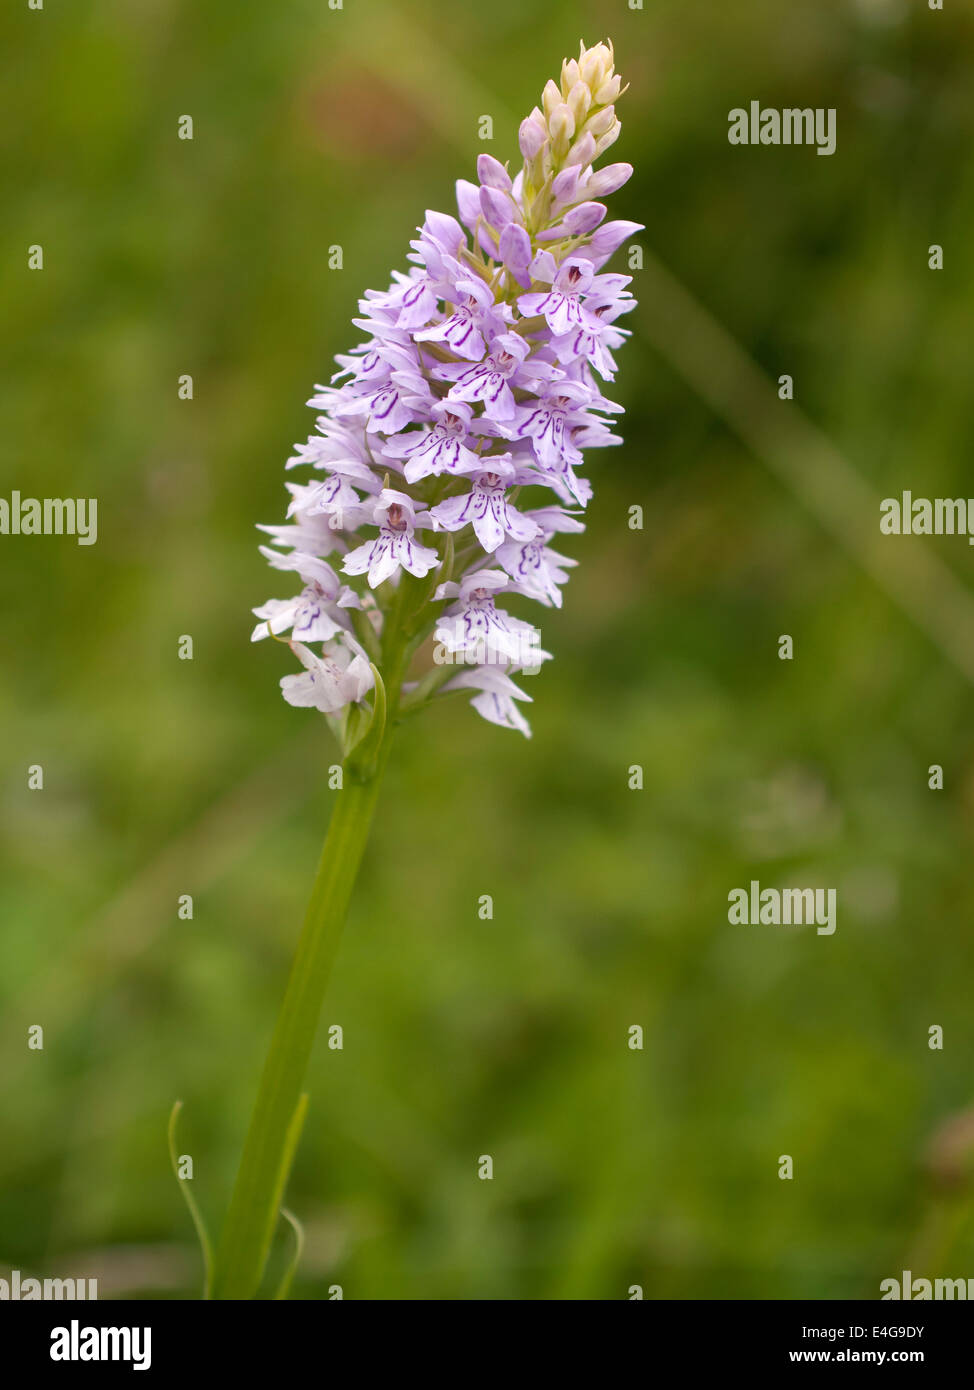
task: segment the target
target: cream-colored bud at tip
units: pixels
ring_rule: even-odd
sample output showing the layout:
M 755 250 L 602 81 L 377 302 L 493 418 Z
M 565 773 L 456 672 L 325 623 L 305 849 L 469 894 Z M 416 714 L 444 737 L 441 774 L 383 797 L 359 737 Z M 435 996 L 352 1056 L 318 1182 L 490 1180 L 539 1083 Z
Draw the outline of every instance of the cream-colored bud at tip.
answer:
M 563 64 L 561 74 L 561 91 L 566 97 L 573 87 L 580 79 L 578 63 L 574 59 L 566 60 Z
M 579 66 L 581 78 L 595 90 L 612 76 L 614 58 L 612 49 L 601 43 L 588 50 L 583 50 L 579 59 Z
M 591 89 L 583 82 L 579 80 L 573 87 L 568 95 L 567 102 L 573 114 L 576 128 L 580 127 L 584 120 L 592 103 L 592 96 Z
M 545 117 L 549 118 L 554 110 L 562 101 L 562 94 L 558 86 L 554 81 L 549 79 L 545 86 L 542 99 Z
M 594 91 L 605 81 L 604 70 L 596 55 L 589 53 L 582 58 L 579 63 L 580 79 Z
M 595 100 L 597 104 L 604 105 L 615 102 L 622 90 L 622 80 L 620 76 L 616 75 L 599 86 L 595 92 Z
M 557 146 L 561 141 L 565 141 L 565 149 L 573 136 L 575 131 L 575 120 L 570 106 L 562 101 L 551 114 L 548 121 L 548 128 L 553 141 Z

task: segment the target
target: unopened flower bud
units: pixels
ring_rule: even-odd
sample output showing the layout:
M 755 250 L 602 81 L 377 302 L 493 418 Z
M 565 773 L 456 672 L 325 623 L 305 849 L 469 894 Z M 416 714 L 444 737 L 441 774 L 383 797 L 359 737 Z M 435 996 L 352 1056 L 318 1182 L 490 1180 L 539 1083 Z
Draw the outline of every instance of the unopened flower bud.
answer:
M 582 47 L 579 59 L 580 77 L 595 91 L 613 75 L 614 55 L 611 46 L 600 43 L 587 50 Z
M 573 200 L 578 186 L 581 171 L 577 165 L 563 169 L 554 179 L 551 186 L 552 195 L 555 201 L 561 203 L 569 203 Z
M 530 288 L 530 276 L 529 267 L 533 252 L 530 238 L 524 228 L 515 222 L 509 222 L 499 238 L 499 252 L 501 259 L 523 288 Z
M 603 225 L 594 233 L 588 248 L 594 254 L 601 259 L 606 259 L 625 241 L 644 229 L 643 224 L 637 224 L 631 221 L 617 220 Z
M 491 155 L 484 153 L 478 157 L 477 164 L 478 179 L 482 185 L 506 192 L 510 191 L 512 184 L 511 177 L 505 167 Z
M 480 205 L 484 218 L 491 227 L 501 229 L 513 220 L 513 206 L 508 195 L 495 187 L 487 186 L 482 186 L 480 190 Z
M 480 189 L 470 181 L 461 179 L 456 182 L 456 198 L 461 218 L 467 226 L 473 225 L 480 212 Z
M 603 221 L 607 211 L 605 205 L 597 202 L 584 202 L 573 208 L 566 213 L 563 220 L 563 225 L 567 231 L 574 235 L 586 234 L 595 230 Z
M 561 91 L 557 85 L 553 80 L 549 79 L 544 88 L 542 96 L 543 107 L 545 116 L 549 118 L 554 110 L 563 100 Z
M 608 195 L 616 191 L 628 181 L 633 172 L 632 165 L 625 163 L 616 163 L 593 172 L 586 185 L 585 192 L 589 197 L 600 198 Z
M 521 152 L 525 160 L 532 160 L 539 154 L 547 139 L 547 128 L 542 113 L 535 107 L 530 116 L 522 121 L 519 131 L 519 144 Z
M 564 101 L 551 113 L 548 123 L 554 154 L 560 158 L 566 153 L 570 145 L 575 129 L 575 121 L 570 107 Z
M 580 75 L 582 81 L 594 92 L 604 81 L 604 70 L 597 54 L 592 50 L 585 54 L 579 63 Z
M 575 120 L 576 128 L 580 127 L 588 113 L 592 100 L 592 94 L 590 89 L 584 82 L 578 81 L 569 92 L 567 99 Z
M 585 124 L 587 130 L 597 139 L 609 129 L 616 118 L 614 108 L 610 106 L 595 113 L 589 117 Z
M 564 161 L 566 165 L 579 165 L 583 168 L 592 163 L 597 154 L 598 148 L 596 142 L 588 131 L 585 131 L 570 148 Z
M 574 60 L 566 60 L 563 64 L 561 74 L 561 89 L 565 98 L 580 79 L 579 68 L 578 63 Z
M 622 87 L 622 79 L 617 75 L 608 80 L 595 91 L 595 102 L 600 105 L 607 105 L 615 102 L 621 93 Z

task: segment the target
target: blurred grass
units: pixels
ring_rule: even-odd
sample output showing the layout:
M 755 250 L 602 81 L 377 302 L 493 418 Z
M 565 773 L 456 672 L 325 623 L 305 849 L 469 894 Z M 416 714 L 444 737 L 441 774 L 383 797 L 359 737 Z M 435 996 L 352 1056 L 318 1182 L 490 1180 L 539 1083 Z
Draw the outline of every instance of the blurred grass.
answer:
M 357 296 L 387 281 L 425 207 L 450 207 L 454 178 L 471 175 L 480 114 L 495 116 L 494 154 L 514 155 L 516 125 L 564 54 L 609 32 L 628 81 L 618 153 L 638 170 L 614 209 L 648 226 L 640 239 L 768 377 L 795 376 L 796 405 L 876 494 L 970 494 L 970 16 L 872 0 L 647 3 L 645 9 L 500 0 L 485 11 L 415 1 L 261 6 L 108 1 L 4 15 L 7 176 L 0 289 L 5 311 L 2 492 L 99 497 L 100 541 L 89 549 L 48 538 L 3 538 L 0 1009 L 0 1261 L 45 1272 L 102 1270 L 104 1291 L 194 1295 L 198 1283 L 188 1221 L 167 1167 L 165 1120 L 177 1095 L 203 1210 L 220 1219 L 327 814 L 327 735 L 277 697 L 284 656 L 248 645 L 249 608 L 276 590 L 256 552 L 253 524 L 283 515 L 282 460 L 309 428 L 308 388 L 351 341 Z M 634 1282 L 650 1297 L 875 1297 L 939 1211 L 922 1158 L 939 1125 L 974 1102 L 970 861 L 974 792 L 969 685 L 865 571 L 875 517 L 842 549 L 684 374 L 685 321 L 662 323 L 651 294 L 636 314 L 613 395 L 627 405 L 626 445 L 591 464 L 597 495 L 565 606 L 543 633 L 557 659 L 534 684 L 530 745 L 483 724 L 462 702 L 404 732 L 322 1022 L 343 1024 L 345 1050 L 317 1049 L 308 1122 L 288 1198 L 309 1231 L 297 1296 L 402 1297 L 623 1297 Z M 832 939 L 729 928 L 726 892 L 751 878 L 837 885 L 840 927 Z M 749 101 L 838 107 L 838 153 L 729 147 L 726 111 Z M 950 570 L 968 607 L 974 560 L 961 540 L 942 539 L 925 549 Z M 935 1275 L 969 1273 L 974 1245 L 960 1187 L 960 1226 Z M 43 274 L 25 272 L 26 246 L 45 246 Z M 28 1053 L 23 1029 L 40 1021 L 47 1047 Z M 945 272 L 926 270 L 927 245 L 945 245 Z M 44 764 L 44 793 L 27 792 L 25 768 Z M 195 661 L 175 659 L 179 634 L 194 635 Z M 795 636 L 795 662 L 777 661 L 781 632 Z M 795 1156 L 796 1181 L 777 1180 L 780 1153 Z M 645 791 L 626 789 L 630 763 L 646 768 Z M 176 919 L 179 894 L 195 895 L 194 921 Z M 476 1180 L 481 1153 L 494 1155 L 495 1181 Z M 929 1024 L 944 1026 L 944 1052 L 927 1050 Z M 193 143 L 175 139 L 182 113 L 195 118 Z M 945 765 L 944 791 L 926 788 L 932 762 Z M 194 375 L 195 400 L 176 399 L 181 373 Z M 494 921 L 477 919 L 480 894 L 494 895 Z M 642 1053 L 625 1047 L 633 1023 L 646 1030 Z M 326 268 L 332 243 L 344 245 L 344 271 Z M 626 529 L 637 502 L 647 529 Z

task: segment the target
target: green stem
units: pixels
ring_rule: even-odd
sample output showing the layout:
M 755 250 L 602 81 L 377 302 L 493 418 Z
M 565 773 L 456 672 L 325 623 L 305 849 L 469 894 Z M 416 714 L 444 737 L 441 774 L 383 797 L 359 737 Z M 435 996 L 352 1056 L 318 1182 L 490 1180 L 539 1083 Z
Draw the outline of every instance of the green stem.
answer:
M 215 1265 L 211 1296 L 216 1299 L 250 1299 L 257 1295 L 281 1206 L 296 1137 L 290 1138 L 327 984 L 371 825 L 389 747 L 388 729 L 373 764 L 364 778 L 347 767 L 330 822 L 300 939 L 264 1069 Z
M 209 1297 L 216 1299 L 249 1299 L 257 1296 L 282 1203 L 307 1099 L 302 1096 L 302 1086 L 317 1030 L 321 1008 L 354 886 L 367 842 L 390 746 L 417 613 L 428 596 L 426 583 L 404 573 L 386 621 L 381 646 L 382 672 L 375 691 L 373 720 L 381 714 L 381 722 L 345 758 L 341 791 L 334 807 L 291 972 L 266 1061 L 215 1263 Z

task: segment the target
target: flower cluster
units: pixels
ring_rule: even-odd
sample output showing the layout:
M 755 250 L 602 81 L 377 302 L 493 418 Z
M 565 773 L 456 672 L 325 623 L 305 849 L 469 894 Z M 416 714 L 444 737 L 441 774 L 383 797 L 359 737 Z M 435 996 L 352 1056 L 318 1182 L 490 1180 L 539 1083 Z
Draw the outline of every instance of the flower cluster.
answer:
M 560 85 L 549 80 L 541 102 L 519 128 L 523 168 L 514 176 L 487 153 L 477 160 L 478 183 L 457 182 L 458 217 L 430 211 L 411 246 L 410 267 L 384 292 L 367 291 L 354 322 L 366 338 L 339 362 L 332 384 L 315 386 L 316 431 L 286 466 L 312 468 L 312 480 L 289 484 L 288 525 L 264 527 L 273 543 L 260 549 L 273 567 L 294 572 L 304 586 L 293 599 L 273 599 L 256 609 L 255 639 L 285 633 L 304 670 L 281 680 L 285 700 L 335 715 L 369 695 L 404 611 L 403 588 L 410 589 L 411 621 L 394 639 L 414 655 L 424 637 L 433 637 L 435 669 L 415 685 L 400 682 L 405 698 L 456 688 L 474 690 L 473 706 L 489 721 L 530 733 L 517 702 L 529 699 L 511 677 L 547 660 L 533 627 L 501 607 L 516 595 L 556 607 L 572 561 L 553 548 L 557 536 L 584 529 L 579 517 L 592 492 L 580 470 L 585 449 L 620 443 L 610 421 L 622 409 L 602 393 L 616 372 L 613 354 L 628 335 L 616 321 L 634 306 L 625 275 L 602 272 L 612 253 L 640 226 L 626 221 L 608 222 L 601 198 L 619 188 L 633 172 L 628 164 L 592 167 L 621 131 L 613 106 L 621 90 L 610 45 L 598 44 L 562 66 Z

